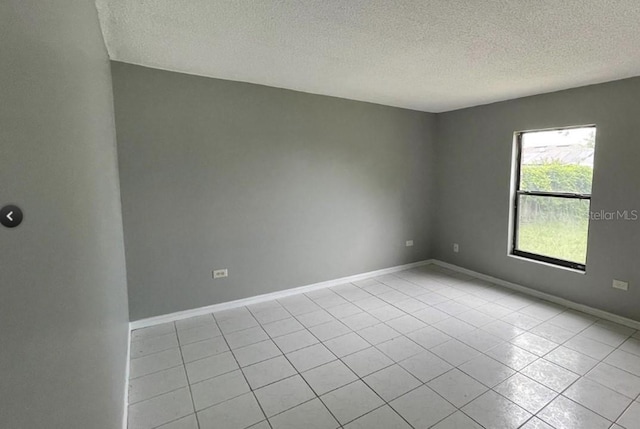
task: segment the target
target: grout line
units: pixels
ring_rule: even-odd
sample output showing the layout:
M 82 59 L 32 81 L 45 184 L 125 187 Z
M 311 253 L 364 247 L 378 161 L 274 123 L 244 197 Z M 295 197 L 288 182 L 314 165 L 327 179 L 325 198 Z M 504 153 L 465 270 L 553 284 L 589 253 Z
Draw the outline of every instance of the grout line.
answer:
M 343 358 L 350 356 L 359 352 L 367 349 L 367 348 L 360 350 L 354 352 L 344 356 L 340 357 L 339 357 L 324 345 L 324 342 L 314 335 L 309 329 L 305 327 L 309 333 L 315 337 L 319 342 L 321 344 L 325 347 L 346 367 L 357 377 L 357 379 L 351 382 L 324 393 L 321 395 L 316 395 L 332 415 L 334 415 L 333 414 L 326 404 L 323 401 L 321 396 L 327 395 L 327 394 L 339 389 L 340 389 L 350 384 L 352 384 L 358 381 L 360 381 L 371 390 L 374 394 L 378 396 L 383 403 L 381 406 L 375 408 L 360 416 L 359 416 L 352 420 L 344 424 L 349 424 L 354 421 L 361 418 L 366 415 L 376 410 L 385 406 L 387 406 L 397 415 L 403 420 L 410 426 L 413 427 L 405 418 L 405 417 L 399 414 L 390 404 L 391 403 L 387 401 L 383 398 L 372 388 L 366 382 L 363 378 L 350 368 L 348 364 L 344 362 Z M 372 344 L 368 341 L 360 336 L 357 332 L 353 330 L 348 326 L 346 327 L 350 329 L 351 329 L 352 333 L 354 333 L 364 341 L 371 347 L 368 348 L 373 348 L 378 351 L 384 355 L 384 353 L 378 349 L 375 345 Z M 383 368 L 381 368 L 368 375 L 367 376 L 383 370 L 389 367 L 394 365 L 398 365 L 401 369 L 402 367 L 399 365 L 400 364 L 387 356 L 393 363 Z M 420 381 L 420 385 L 419 385 L 412 389 L 399 396 L 401 396 L 405 395 L 417 389 L 426 385 L 426 383 L 424 383 L 411 374 L 411 376 L 415 378 L 419 381 Z M 329 314 L 336 320 L 344 324 L 344 323 L 330 313 Z M 292 314 L 293 318 L 300 323 L 296 316 Z M 340 424 L 339 420 L 334 416 L 334 417 L 339 424 Z M 360 309 L 365 313 L 369 314 L 367 311 Z M 352 301 L 347 301 L 352 304 L 355 305 Z M 308 297 L 306 298 L 309 299 L 313 301 L 314 300 Z M 347 299 L 342 296 L 340 296 L 344 299 Z M 290 311 L 286 308 L 285 306 L 285 310 Z M 359 286 L 353 285 L 357 288 Z M 340 336 L 336 337 L 333 338 L 339 338 Z M 401 337 L 403 334 L 400 333 Z M 328 312 L 325 308 L 324 310 Z M 386 323 L 381 321 L 380 321 L 382 323 Z M 369 294 L 373 296 L 375 295 Z M 347 335 L 349 334 L 345 334 L 343 335 Z M 396 399 L 398 398 L 394 398 L 394 400 Z M 362 290 L 362 288 L 359 289 Z M 341 305 L 343 304 L 338 304 Z M 349 317 L 351 316 L 346 316 Z M 329 323 L 331 322 L 326 322 Z
M 200 429 L 200 424 L 193 397 L 193 394 L 191 386 L 191 381 L 188 374 L 186 370 L 186 365 L 184 361 L 184 357 L 182 351 L 182 347 L 180 342 L 180 338 L 178 334 L 178 330 L 175 321 L 173 324 L 178 341 L 180 354 L 182 360 L 183 368 L 187 382 L 193 410 L 196 419 L 196 423 L 199 429 Z
M 334 306 L 324 307 L 316 303 L 314 299 L 309 297 L 305 294 L 296 295 L 299 297 L 302 296 L 308 301 L 314 304 L 318 308 L 311 311 L 322 311 L 331 315 L 332 319 L 331 321 L 309 327 L 301 323 L 302 328 L 298 330 L 275 336 L 268 333 L 264 328 L 264 326 L 284 320 L 288 319 L 290 317 L 287 317 L 275 320 L 271 320 L 263 325 L 262 323 L 258 322 L 254 313 L 249 307 L 239 307 L 244 309 L 258 324 L 257 326 L 254 326 L 243 329 L 229 333 L 230 334 L 240 332 L 258 327 L 265 332 L 270 341 L 272 341 L 285 358 L 294 369 L 296 372 L 293 376 L 282 378 L 284 379 L 296 376 L 296 375 L 300 376 L 315 395 L 315 397 L 295 406 L 281 412 L 277 414 L 279 414 L 318 398 L 324 404 L 320 395 L 315 394 L 315 391 L 311 387 L 306 380 L 302 375 L 302 373 L 296 369 L 291 362 L 288 357 L 282 350 L 274 340 L 277 338 L 294 333 L 299 332 L 306 331 L 319 341 L 317 343 L 311 344 L 306 346 L 299 349 L 293 350 L 288 353 L 293 353 L 311 347 L 315 346 L 319 344 L 326 348 L 325 342 L 331 340 L 329 339 L 322 341 L 309 329 L 315 326 L 319 326 L 325 323 L 330 323 L 336 321 L 343 324 L 342 319 L 350 317 L 356 315 L 352 315 L 341 318 L 338 318 L 328 311 L 328 309 L 338 306 L 336 305 Z M 461 342 L 461 343 L 478 351 L 481 354 L 478 356 L 486 356 L 490 358 L 490 359 L 497 360 L 487 354 L 492 348 L 497 347 L 501 345 L 508 344 L 514 347 L 522 348 L 511 342 L 518 336 L 510 338 L 512 339 L 505 340 L 502 338 L 498 338 L 502 341 L 500 343 L 484 351 L 479 350 L 474 347 L 467 344 L 460 340 L 458 336 L 452 336 L 434 326 L 434 324 L 428 323 L 421 320 L 421 322 L 425 323 L 425 326 L 405 333 L 399 332 L 399 335 L 415 343 L 408 335 L 418 330 L 423 329 L 426 327 L 432 327 L 452 338 L 448 341 L 455 340 Z M 532 379 L 521 372 L 530 365 L 542 359 L 546 361 L 545 357 L 550 353 L 567 343 L 567 342 L 581 334 L 590 327 L 602 319 L 594 318 L 595 319 L 578 331 L 568 331 L 573 335 L 562 342 L 557 343 L 556 341 L 549 340 L 545 337 L 541 337 L 548 341 L 550 341 L 557 345 L 550 350 L 546 352 L 541 356 L 536 355 L 536 359 L 530 363 L 520 370 L 515 371 L 514 375 L 516 374 L 520 374 L 530 379 Z M 528 329 L 520 328 L 517 329 L 522 329 L 523 333 L 532 333 L 531 330 L 534 329 L 543 324 L 549 323 L 551 320 L 568 311 L 581 312 L 578 310 L 573 310 L 561 305 L 564 309 L 563 311 L 545 319 L 540 321 L 537 317 L 532 316 L 526 313 L 520 313 L 523 309 L 531 306 L 536 304 L 536 302 L 533 302 L 522 307 L 517 310 L 511 309 L 513 308 L 505 307 L 512 312 L 509 314 L 519 313 L 537 320 L 541 322 L 533 326 Z M 490 303 L 497 304 L 497 300 L 498 301 L 505 298 L 505 296 L 494 296 L 489 300 L 482 296 L 479 296 L 462 288 L 463 289 L 459 289 L 454 285 L 448 285 L 446 286 L 459 290 L 465 294 L 455 298 L 450 298 L 443 295 L 447 300 L 442 302 L 453 301 L 457 302 L 457 298 L 460 298 L 465 295 L 472 295 L 473 297 L 477 297 L 487 302 L 479 306 L 485 305 Z M 351 285 L 368 294 L 369 296 L 361 299 L 368 299 L 374 297 L 381 300 L 385 302 L 385 305 L 388 305 L 397 309 L 403 313 L 400 317 L 403 317 L 407 315 L 414 317 L 413 314 L 398 307 L 392 303 L 385 301 L 378 296 L 385 294 L 383 293 L 377 295 L 367 291 L 365 287 L 361 287 L 351 283 Z M 555 395 L 553 399 L 550 401 L 536 413 L 529 413 L 533 416 L 526 421 L 528 421 L 532 419 L 536 416 L 550 403 L 555 400 L 560 396 L 564 394 L 567 390 L 577 382 L 583 378 L 586 378 L 586 376 L 592 369 L 588 371 L 584 375 L 576 374 L 578 378 L 563 389 L 562 391 L 558 392 L 554 390 Z M 384 324 L 392 329 L 387 323 L 388 322 L 394 319 L 383 321 L 372 315 L 369 311 L 362 308 L 357 305 L 357 302 L 361 300 L 352 301 L 343 296 L 337 291 L 331 290 L 333 288 L 328 288 L 324 290 L 327 290 L 345 300 L 347 304 L 348 303 L 356 306 L 361 310 L 357 314 L 368 314 L 379 320 L 379 322 Z M 613 347 L 607 344 L 591 338 L 587 337 L 588 338 L 599 343 L 604 344 L 613 348 L 606 356 L 599 360 L 595 359 L 590 356 L 586 355 L 597 362 L 597 364 L 603 363 L 606 358 L 617 350 L 619 350 L 621 346 L 629 337 L 633 337 L 637 332 L 633 332 L 633 333 L 626 337 L 624 341 L 616 347 Z M 289 309 L 285 303 L 284 305 L 277 299 L 273 301 L 277 302 L 279 307 L 271 307 L 274 308 L 283 308 L 290 316 L 293 319 L 300 323 L 299 317 L 311 313 L 309 312 L 302 313 L 295 316 Z M 377 350 L 380 351 L 377 346 L 368 341 L 361 336 L 358 332 L 362 330 L 362 329 L 366 329 L 371 326 L 366 326 L 358 330 L 353 330 L 351 327 L 347 326 L 349 328 L 350 332 L 343 334 L 346 335 L 352 333 L 356 334 L 358 337 L 362 338 L 365 343 Z M 478 326 L 465 321 L 457 317 L 460 313 L 453 315 L 446 313 L 449 317 L 466 323 L 473 327 L 472 333 L 473 332 L 487 325 L 485 324 Z M 337 388 L 329 392 L 322 393 L 325 395 L 333 391 L 341 388 L 350 384 L 360 381 L 370 388 L 378 396 L 379 396 L 364 380 L 364 379 L 357 374 L 354 375 L 358 378 L 351 382 Z M 430 293 L 437 293 L 437 291 L 433 291 L 430 289 L 417 283 L 414 283 L 407 279 L 390 274 L 387 276 L 392 276 L 416 285 L 426 291 L 425 294 Z M 405 294 L 396 289 L 392 286 L 382 282 L 378 282 L 394 290 L 395 292 L 403 294 L 407 297 L 406 299 L 415 299 L 423 294 L 416 295 L 414 296 Z M 407 392 L 406 392 L 399 396 L 401 397 L 412 391 L 425 386 L 433 391 L 427 384 L 431 381 L 423 382 L 419 380 L 421 384 Z M 343 360 L 345 357 L 350 356 L 355 353 L 362 351 L 363 350 L 358 350 L 342 357 L 338 357 L 329 349 L 328 349 L 335 358 L 347 366 Z M 484 394 L 489 391 L 491 391 L 499 395 L 509 401 L 520 407 L 519 405 L 514 403 L 511 399 L 505 397 L 498 392 L 494 390 L 496 386 L 495 386 L 482 393 Z M 458 369 L 464 373 L 465 372 L 458 368 L 473 359 L 469 359 L 468 361 L 463 362 L 442 374 L 438 375 L 439 377 L 451 371 L 454 369 Z M 363 415 L 366 415 L 382 407 L 389 405 L 389 403 L 380 397 L 383 403 L 381 406 L 369 411 Z M 378 369 L 371 374 L 373 374 L 388 368 L 393 365 L 399 365 L 399 363 L 392 359 L 393 363 L 383 368 Z M 221 332 L 222 336 L 235 360 L 235 355 L 233 351 L 229 345 L 224 333 Z M 550 362 L 565 370 L 575 374 L 572 370 L 565 368 L 561 365 Z M 427 304 L 426 302 L 420 301 L 422 303 L 427 307 L 424 308 L 437 308 L 433 305 Z M 464 413 L 461 406 L 460 408 L 452 404 L 455 409 L 454 413 L 457 411 Z M 183 362 L 183 366 L 187 367 L 184 362 L 184 358 L 182 355 L 182 345 L 179 344 L 180 351 Z M 262 408 L 262 407 L 254 393 L 254 397 L 258 403 L 264 415 L 266 418 L 266 414 Z M 473 309 L 474 310 L 480 306 L 472 307 L 468 306 L 470 310 L 465 310 L 463 313 L 467 312 Z M 631 401 L 630 406 L 636 401 L 640 398 L 640 393 L 635 399 Z M 425 348 L 418 344 L 420 348 L 431 353 L 430 349 Z M 254 391 L 249 384 L 245 375 L 245 380 L 251 391 L 254 392 Z M 211 338 L 207 339 L 201 340 L 189 344 L 195 344 L 202 341 L 210 340 Z M 241 372 L 242 369 L 236 359 L 236 363 L 238 364 L 238 368 Z M 474 398 L 466 404 L 463 407 L 472 402 L 477 398 Z M 272 308 L 265 308 L 261 311 L 268 311 Z M 494 321 L 503 320 L 500 318 L 493 318 Z M 192 397 L 192 403 L 194 406 L 194 414 L 195 412 L 195 404 L 193 404 L 193 395 Z M 254 343 L 243 346 L 246 347 L 257 343 Z M 614 367 L 622 371 L 626 371 L 621 368 Z M 585 354 L 578 351 L 572 350 L 580 354 Z M 197 360 L 205 359 L 212 356 L 207 356 L 207 357 L 199 359 Z M 266 361 L 265 360 L 258 362 L 254 363 L 251 365 Z M 322 364 L 315 367 L 321 366 L 327 364 L 326 362 Z M 260 313 L 260 310 L 255 310 L 255 313 Z M 176 367 L 172 367 L 161 370 L 162 371 Z M 540 299 L 534 298 L 535 301 L 541 301 Z M 438 396 L 442 396 L 439 393 L 434 391 Z M 324 297 L 317 297 L 318 301 Z M 501 285 L 495 287 L 502 289 Z M 274 382 L 269 384 L 272 384 L 282 380 L 282 379 Z M 191 389 L 191 384 L 189 381 L 189 389 Z M 267 422 L 270 426 L 271 424 L 267 418 Z M 442 420 L 447 419 L 450 415 L 442 419 Z M 550 326 L 556 326 L 552 322 Z M 154 354 L 154 353 L 148 355 L 142 356 L 145 357 Z M 312 369 L 312 367 L 304 371 L 308 371 Z M 595 411 L 585 407 L 586 408 L 595 413 Z M 361 418 L 363 416 L 359 416 L 355 419 Z M 167 350 L 163 350 L 155 353 L 162 352 Z M 530 353 L 527 349 L 522 349 Z M 334 414 L 329 410 L 328 410 L 330 414 Z M 406 421 L 403 416 L 399 416 L 402 418 Z M 401 301 L 395 301 L 396 304 Z M 325 403 L 324 407 L 328 409 Z M 174 325 L 174 329 L 178 329 Z M 471 415 L 468 417 L 472 419 Z M 501 361 L 500 364 L 504 365 Z M 265 387 L 264 385 L 259 388 Z M 337 305 L 343 305 L 342 303 Z M 341 335 L 335 338 L 343 336 Z M 538 383 L 538 381 L 532 380 Z M 570 398 L 564 397 L 570 400 Z M 488 315 L 486 316 L 493 317 L 489 315 Z M 219 374 L 216 376 L 223 375 Z M 503 321 L 505 323 L 509 322 Z M 502 382 L 498 384 L 499 386 Z M 506 315 L 502 317 L 506 317 Z M 475 359 L 476 357 L 472 358 Z M 446 400 L 445 398 L 442 399 Z M 197 419 L 197 412 L 196 417 Z
M 271 429 L 273 429 L 271 423 L 268 418 L 264 410 L 262 405 L 255 394 L 255 390 L 251 386 L 239 363 L 228 342 L 226 338 L 223 333 L 223 338 L 236 362 L 238 369 L 242 375 L 254 399 L 258 405 L 267 423 Z M 247 310 L 252 317 L 258 324 L 258 326 L 262 326 L 255 318 L 251 312 L 247 308 Z M 217 319 L 213 316 L 216 321 L 217 323 Z M 248 328 L 249 329 L 255 327 L 255 326 Z M 258 422 L 254 424 L 261 423 Z M 227 401 L 223 401 L 223 403 Z M 247 307 L 242 307 L 245 308 Z M 249 366 L 251 365 L 246 365 Z

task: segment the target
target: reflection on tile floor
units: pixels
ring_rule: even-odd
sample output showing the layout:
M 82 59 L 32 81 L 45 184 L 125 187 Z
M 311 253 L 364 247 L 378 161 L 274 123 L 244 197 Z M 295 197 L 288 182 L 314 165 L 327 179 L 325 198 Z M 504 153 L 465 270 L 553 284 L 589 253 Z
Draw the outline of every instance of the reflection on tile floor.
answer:
M 640 333 L 631 329 L 431 265 L 272 301 L 137 330 L 132 332 L 129 429 L 155 428 L 170 429 L 315 428 L 319 429 L 468 428 L 545 428 L 568 429 L 615 428 L 640 429 Z

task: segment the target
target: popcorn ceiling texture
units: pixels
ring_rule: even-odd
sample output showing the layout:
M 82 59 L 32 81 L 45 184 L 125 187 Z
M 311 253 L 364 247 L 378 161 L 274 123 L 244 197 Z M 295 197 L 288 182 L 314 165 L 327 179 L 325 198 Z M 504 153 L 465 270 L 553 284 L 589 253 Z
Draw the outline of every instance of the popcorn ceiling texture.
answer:
M 640 75 L 640 0 L 263 0 L 97 0 L 102 27 L 111 59 L 160 69 L 271 86 L 433 112 L 439 112 L 535 94 Z

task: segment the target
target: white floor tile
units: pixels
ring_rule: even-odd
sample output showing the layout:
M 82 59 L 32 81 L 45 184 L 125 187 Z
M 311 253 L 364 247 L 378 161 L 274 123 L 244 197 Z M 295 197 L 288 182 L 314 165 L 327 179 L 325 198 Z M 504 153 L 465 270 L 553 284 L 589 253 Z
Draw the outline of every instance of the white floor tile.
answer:
M 199 360 L 186 364 L 186 368 L 188 379 L 191 384 L 229 372 L 230 372 L 239 368 L 231 352 L 227 352 Z
M 462 407 L 488 390 L 488 388 L 463 372 L 457 369 L 454 369 L 434 379 L 427 384 L 434 391 L 458 408 Z
M 248 315 L 241 316 L 220 320 L 218 321 L 218 325 L 220 329 L 225 335 L 231 333 L 250 328 L 258 325 L 258 323 L 249 312 Z
M 586 375 L 586 377 L 618 392 L 632 399 L 637 397 L 640 393 L 640 378 L 629 373 L 612 366 L 605 363 L 600 363 L 589 372 Z
M 542 321 L 533 317 L 527 315 L 520 312 L 514 312 L 500 319 L 521 329 L 525 330 L 529 330 L 542 323 Z
M 270 308 L 257 311 L 252 311 L 254 317 L 259 323 L 263 325 L 272 322 L 288 318 L 291 316 L 289 312 L 282 307 L 274 307 Z
M 473 309 L 457 314 L 455 317 L 478 328 L 482 326 L 486 325 L 496 320 L 495 318 L 490 316 L 475 309 Z
M 316 367 L 332 361 L 336 359 L 336 355 L 332 354 L 323 344 L 319 343 L 287 354 L 286 357 L 291 362 L 298 372 L 303 372 Z
M 204 325 L 188 329 L 182 330 L 177 331 L 179 341 L 181 346 L 216 337 L 222 335 L 216 324 L 209 325 Z
M 615 349 L 610 346 L 579 334 L 567 341 L 564 345 L 566 347 L 586 355 L 598 360 L 602 360 Z
M 421 385 L 421 382 L 400 366 L 396 364 L 376 372 L 364 377 L 363 381 L 377 393 L 381 398 L 387 402 L 391 401 Z
M 251 328 L 233 333 L 224 336 L 228 344 L 231 349 L 235 349 L 239 348 L 260 342 L 270 338 L 261 326 Z
M 589 409 L 612 421 L 617 419 L 632 401 L 631 399 L 600 384 L 585 378 L 581 378 L 565 391 L 563 395 Z
M 244 429 L 265 419 L 265 417 L 252 393 L 248 393 L 214 406 L 203 410 L 197 413 L 200 429 L 217 429 L 221 428 L 230 429 Z
M 284 379 L 256 390 L 254 391 L 255 395 L 266 415 L 269 418 L 273 416 L 314 398 L 316 396 L 300 375 L 296 375 L 289 378 Z
M 449 335 L 446 334 L 441 331 L 430 326 L 428 326 L 423 328 L 405 335 L 410 339 L 424 348 L 429 349 L 444 343 L 452 339 Z
M 322 395 L 330 391 L 341 387 L 358 379 L 358 377 L 341 361 L 337 360 L 302 373 L 302 375 L 316 393 L 318 395 Z
M 364 299 L 354 301 L 353 303 L 363 310 L 368 311 L 385 306 L 387 303 L 374 296 L 370 296 Z
M 507 366 L 485 355 L 481 355 L 467 362 L 459 367 L 462 371 L 479 381 L 489 388 L 494 387 L 516 373 L 515 371 Z
M 400 365 L 414 376 L 424 383 L 429 381 L 443 374 L 453 368 L 450 364 L 432 353 L 425 351 L 399 362 Z
M 282 354 L 280 350 L 272 340 L 267 340 L 233 350 L 233 353 L 238 362 L 241 367 L 247 366 Z
M 480 355 L 480 352 L 465 344 L 454 339 L 433 348 L 430 351 L 439 356 L 453 366 L 458 366 Z
M 536 417 L 530 419 L 527 423 L 520 428 L 521 429 L 554 429 L 554 428 Z
M 129 394 L 128 399 L 130 404 L 146 400 L 154 397 L 188 385 L 184 367 L 180 366 L 151 374 L 131 380 L 129 384 Z
M 387 321 L 401 316 L 405 314 L 405 313 L 397 308 L 385 303 L 384 306 L 369 310 L 369 313 L 375 317 L 382 322 L 386 322 Z
M 351 331 L 347 326 L 336 320 L 334 320 L 329 322 L 311 327 L 309 331 L 321 341 L 325 342 L 328 340 L 350 333 Z
M 364 349 L 371 346 L 363 339 L 355 333 L 350 333 L 339 337 L 333 338 L 324 342 L 325 346 L 333 353 L 340 358 Z
M 507 323 L 501 320 L 497 320 L 486 325 L 481 328 L 483 330 L 506 341 L 507 341 L 525 332 L 525 331 L 521 329 Z
M 331 307 L 326 309 L 332 316 L 338 319 L 344 319 L 362 312 L 363 310 L 353 304 L 346 301 L 346 303 Z
M 426 350 L 406 337 L 401 336 L 379 344 L 376 347 L 395 362 L 399 362 Z
M 250 389 L 241 371 L 237 370 L 232 372 L 191 385 L 191 390 L 196 412 L 209 407 L 223 402 L 249 392 Z
M 635 338 L 630 338 L 624 342 L 619 348 L 619 349 L 636 355 L 636 356 L 640 356 L 640 340 L 639 340 Z
M 430 307 L 423 310 L 413 313 L 413 316 L 428 324 L 432 324 L 439 323 L 452 317 L 444 312 L 433 307 Z
M 396 303 L 395 302 L 394 306 L 405 312 L 409 314 L 422 310 L 429 306 L 423 302 L 418 300 L 414 298 L 410 298 Z M 422 290 L 418 288 L 419 291 L 422 292 Z M 410 292 L 413 293 L 414 291 Z
M 324 403 L 331 412 L 337 419 L 343 425 L 385 404 L 378 396 L 378 395 L 362 382 L 359 380 L 330 392 L 320 397 Z
M 291 376 L 297 373 L 295 369 L 284 356 L 277 356 L 277 357 L 242 368 L 242 371 L 252 389 L 254 390 L 269 384 Z
M 322 309 L 298 316 L 297 315 L 297 320 L 303 325 L 308 328 L 315 326 L 335 320 L 334 317 L 325 310 Z
M 134 341 L 151 338 L 168 334 L 176 332 L 175 326 L 173 322 L 169 322 L 158 325 L 135 330 L 131 331 L 131 340 Z
M 303 330 L 284 335 L 273 339 L 273 340 L 283 353 L 289 353 L 309 346 L 318 343 L 318 339 L 305 329 Z
M 486 354 L 496 360 L 504 364 L 517 371 L 522 369 L 531 363 L 535 361 L 538 357 L 535 355 L 510 343 L 503 343 L 489 350 Z
M 200 359 L 222 353 L 230 350 L 224 338 L 220 336 L 210 339 L 181 346 L 182 355 L 185 363 L 191 362 Z
M 163 335 L 131 342 L 131 349 L 130 351 L 132 359 L 138 358 L 170 349 L 179 347 L 176 333 L 171 333 Z
M 596 321 L 596 318 L 590 315 L 572 310 L 568 310 L 548 320 L 548 322 L 552 324 L 575 333 L 582 331 Z
M 462 335 L 456 338 L 460 341 L 470 346 L 479 351 L 485 352 L 491 349 L 504 342 L 505 341 L 481 329 L 476 329 L 476 330 Z
M 514 338 L 509 342 L 529 352 L 541 357 L 558 347 L 558 344 L 536 335 L 529 332 L 527 332 Z
M 493 391 L 489 391 L 484 394 L 467 405 L 461 410 L 486 428 L 497 429 L 513 429 L 517 428 L 529 419 L 532 415 L 524 409 Z
M 556 343 L 561 344 L 567 341 L 575 335 L 575 333 L 570 331 L 554 325 L 549 322 L 544 323 L 539 325 L 530 330 L 530 332 L 544 338 L 548 340 Z
M 545 355 L 545 359 L 580 375 L 584 375 L 594 367 L 598 362 L 598 361 L 590 357 L 565 347 L 561 346 Z
M 368 327 L 358 331 L 357 333 L 370 344 L 376 345 L 394 338 L 400 336 L 401 334 L 390 327 L 383 323 L 378 323 L 378 324 Z
M 433 427 L 433 429 L 485 429 L 463 413 L 458 411 L 443 420 Z
M 358 418 L 345 426 L 343 427 L 346 429 L 412 429 L 410 425 L 404 420 L 392 409 L 389 406 L 385 405 Z
M 392 365 L 394 362 L 384 354 L 374 347 L 370 347 L 342 358 L 342 361 L 355 373 L 361 378 L 381 369 Z
M 436 305 L 433 307 L 448 314 L 452 316 L 458 315 L 465 312 L 470 310 L 471 308 L 459 302 L 452 299 L 453 300 L 446 301 Z
M 339 424 L 319 399 L 312 400 L 297 406 L 289 410 L 271 417 L 269 420 L 273 429 L 298 429 L 302 428 L 309 429 L 335 429 L 339 427 Z
M 167 350 L 131 360 L 130 365 L 130 377 L 131 379 L 142 376 L 173 367 L 182 365 L 183 363 L 181 354 L 179 348 L 173 348 Z
M 433 327 L 455 338 L 456 338 L 462 335 L 477 330 L 474 326 L 460 320 L 452 317 L 433 324 Z
M 494 390 L 529 412 L 535 414 L 543 408 L 556 397 L 558 393 L 527 377 L 520 374 L 515 374 L 494 388 Z
M 560 396 L 553 401 L 538 414 L 538 417 L 555 428 L 562 429 L 607 429 L 612 424 L 604 418 L 574 402 L 562 396 Z
M 640 402 L 634 402 L 623 414 L 617 421 L 618 425 L 627 429 L 640 429 Z
M 359 330 L 378 324 L 379 320 L 373 316 L 367 313 L 363 312 L 341 319 L 342 323 L 343 323 L 352 330 L 355 331 Z
M 613 366 L 631 373 L 637 376 L 640 376 L 640 356 L 618 349 L 614 351 L 608 356 L 604 360 L 604 362 Z
M 175 324 L 177 331 L 194 328 L 199 326 L 206 325 L 212 325 L 216 323 L 212 314 L 207 314 L 205 315 L 197 316 L 186 319 L 179 320 L 175 322 Z
M 579 378 L 578 375 L 557 365 L 543 359 L 539 359 L 521 371 L 521 373 L 557 392 L 561 392 L 569 386 Z
M 133 404 L 129 406 L 128 415 L 128 429 L 151 429 L 194 413 L 193 406 L 189 389 L 186 387 L 174 391 L 157 396 L 151 399 Z
M 306 329 L 299 321 L 292 317 L 288 317 L 274 322 L 262 325 L 264 329 L 269 336 L 273 338 L 278 337 L 298 331 Z
M 618 347 L 636 331 L 632 329 L 612 322 L 600 320 L 581 332 L 582 335 L 613 347 Z
M 425 323 L 418 319 L 412 316 L 407 314 L 398 318 L 392 319 L 386 322 L 386 324 L 395 330 L 403 334 L 408 334 L 411 332 L 427 327 Z
M 197 419 L 194 413 L 188 416 L 181 418 L 172 422 L 168 423 L 158 427 L 157 429 L 199 429 Z
M 456 411 L 454 407 L 432 390 L 426 386 L 422 386 L 396 399 L 390 403 L 391 407 L 415 428 L 428 428 L 434 425 Z
M 639 429 L 640 407 L 636 401 L 640 394 L 640 332 L 448 270 L 432 265 L 325 289 L 132 331 L 129 417 L 130 429 L 290 428 L 347 429 L 489 428 L 552 429 L 582 428 Z

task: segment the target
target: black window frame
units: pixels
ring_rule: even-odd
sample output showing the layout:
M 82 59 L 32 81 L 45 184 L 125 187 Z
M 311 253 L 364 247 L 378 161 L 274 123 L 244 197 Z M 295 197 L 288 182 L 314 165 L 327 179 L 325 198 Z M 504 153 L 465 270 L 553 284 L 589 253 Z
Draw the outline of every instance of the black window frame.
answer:
M 565 198 L 581 200 L 588 200 L 591 206 L 591 198 L 592 194 L 586 194 L 559 192 L 537 191 L 526 191 L 520 189 L 521 181 L 522 157 L 522 138 L 524 134 L 535 132 L 547 131 L 576 129 L 581 128 L 593 128 L 597 130 L 595 123 L 590 125 L 585 125 L 561 127 L 548 129 L 521 131 L 515 133 L 516 155 L 515 178 L 515 188 L 513 205 L 512 232 L 511 255 L 525 258 L 576 270 L 586 272 L 586 261 L 584 264 L 580 263 L 524 251 L 518 249 L 518 228 L 519 224 L 518 211 L 518 206 L 521 195 L 546 197 L 555 198 Z M 590 228 L 590 218 L 589 220 L 588 229 Z

